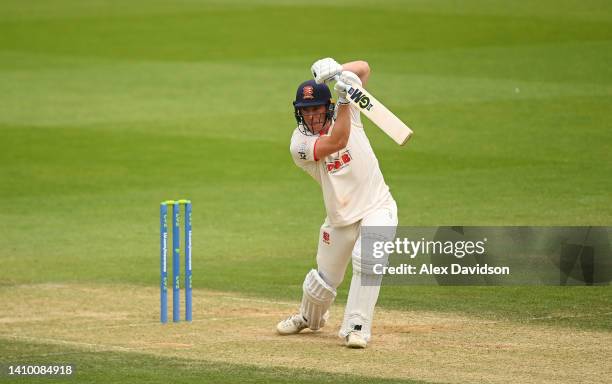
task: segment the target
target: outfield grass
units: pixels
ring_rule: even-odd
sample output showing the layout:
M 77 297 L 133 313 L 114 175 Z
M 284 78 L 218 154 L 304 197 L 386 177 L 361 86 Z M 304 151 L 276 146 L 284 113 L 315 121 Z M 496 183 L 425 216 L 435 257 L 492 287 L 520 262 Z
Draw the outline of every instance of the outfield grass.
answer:
M 8 344 L 0 342 L 0 351 L 4 361 L 11 362 L 17 361 L 21 363 L 58 365 L 58 355 L 61 363 L 74 365 L 74 374 L 64 379 L 68 382 L 83 382 L 94 383 L 127 382 L 166 383 L 170 381 L 178 384 L 200 382 L 206 377 L 206 382 L 219 383 L 312 383 L 314 379 L 319 383 L 370 383 L 374 380 L 386 384 L 398 383 L 411 384 L 425 383 L 421 381 L 373 378 L 353 375 L 324 373 L 314 370 L 296 369 L 263 368 L 255 366 L 220 363 L 196 360 L 177 359 L 117 352 L 83 351 L 78 349 L 20 342 Z M 58 381 L 47 377 L 9 378 L 3 377 L 11 383 L 45 383 Z
M 367 121 L 366 128 L 398 206 L 401 225 L 612 225 L 612 133 L 608 128 L 612 115 L 612 6 L 607 1 L 465 1 L 392 1 L 386 2 L 344 1 L 332 5 L 318 1 L 306 6 L 287 1 L 177 1 L 86 2 L 80 1 L 29 2 L 8 0 L 0 4 L 0 250 L 4 288 L 29 283 L 116 283 L 155 286 L 158 280 L 158 203 L 169 198 L 188 197 L 194 202 L 194 285 L 198 288 L 237 292 L 258 297 L 298 301 L 302 276 L 313 265 L 318 229 L 325 215 L 318 186 L 293 164 L 287 148 L 294 123 L 291 103 L 296 85 L 309 76 L 309 65 L 319 57 L 332 56 L 341 61 L 366 59 L 374 70 L 368 87 L 414 129 L 415 137 L 401 149 Z M 610 331 L 611 288 L 510 288 L 384 287 L 380 305 L 403 310 L 449 311 L 479 317 Z M 139 376 L 130 381 L 155 381 L 154 377 Z M 345 285 L 338 300 L 346 298 Z

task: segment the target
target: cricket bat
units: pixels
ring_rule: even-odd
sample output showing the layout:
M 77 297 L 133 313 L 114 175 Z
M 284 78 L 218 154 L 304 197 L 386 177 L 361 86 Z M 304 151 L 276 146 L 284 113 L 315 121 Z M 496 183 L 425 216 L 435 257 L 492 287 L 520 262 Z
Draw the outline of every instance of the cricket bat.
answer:
M 414 132 L 388 109 L 365 89 L 357 84 L 349 83 L 350 88 L 347 92 L 347 97 L 352 104 L 358 107 L 363 114 L 396 142 L 400 145 L 404 145 Z

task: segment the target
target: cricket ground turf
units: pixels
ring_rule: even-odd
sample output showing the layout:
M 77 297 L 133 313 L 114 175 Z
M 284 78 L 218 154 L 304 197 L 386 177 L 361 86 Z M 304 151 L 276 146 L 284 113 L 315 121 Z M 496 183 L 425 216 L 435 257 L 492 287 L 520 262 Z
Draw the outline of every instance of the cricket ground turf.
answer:
M 287 148 L 295 123 L 291 102 L 298 84 L 309 77 L 309 66 L 318 58 L 330 56 L 340 61 L 366 59 L 372 69 L 368 89 L 416 131 L 408 145 L 399 147 L 366 119 L 364 124 L 399 209 L 399 225 L 612 225 L 612 3 L 605 1 L 311 1 L 306 4 L 288 1 L 24 1 L 0 1 L 0 301 L 0 367 L 10 364 L 74 364 L 76 374 L 72 378 L 0 377 L 1 382 L 247 383 L 251 382 L 556 383 L 606 382 L 612 374 L 612 288 L 608 287 L 490 287 L 384 286 L 381 292 L 372 341 L 366 350 L 348 350 L 337 336 L 348 284 L 341 285 L 330 324 L 319 332 L 281 338 L 274 333 L 276 323 L 297 309 L 304 274 L 314 266 L 318 229 L 325 215 L 319 187 L 294 165 Z M 194 323 L 159 325 L 159 202 L 182 197 L 193 200 Z

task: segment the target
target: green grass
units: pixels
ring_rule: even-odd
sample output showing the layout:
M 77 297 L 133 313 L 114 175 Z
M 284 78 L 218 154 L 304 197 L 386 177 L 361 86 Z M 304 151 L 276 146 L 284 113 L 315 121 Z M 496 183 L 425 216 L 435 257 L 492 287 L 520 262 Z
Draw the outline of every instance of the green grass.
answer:
M 470 2 L 435 1 L 343 2 L 330 6 L 324 2 L 306 6 L 284 1 L 81 2 L 66 1 L 44 2 L 3 1 L 0 7 L 0 254 L 5 285 L 35 282 L 115 282 L 153 285 L 157 283 L 158 202 L 169 198 L 188 197 L 194 202 L 194 286 L 297 301 L 303 275 L 314 263 L 318 228 L 325 215 L 318 186 L 293 164 L 287 149 L 294 124 L 291 103 L 296 85 L 309 76 L 308 67 L 317 58 L 331 55 L 341 61 L 366 59 L 373 69 L 369 88 L 415 130 L 415 138 L 402 149 L 367 121 L 366 128 L 398 205 L 401 225 L 612 225 L 612 167 L 610 122 L 612 117 L 612 7 L 608 1 Z M 380 304 L 389 308 L 452 311 L 481 316 L 583 328 L 612 329 L 608 313 L 612 299 L 611 288 L 503 288 L 385 287 Z M 154 375 L 133 379 L 155 382 Z
M 163 383 L 170 381 L 174 383 L 189 383 L 200 382 L 205 378 L 205 382 L 218 383 L 311 383 L 315 380 L 320 383 L 370 383 L 374 381 L 387 384 L 396 383 L 414 384 L 425 383 L 421 381 L 386 379 L 350 375 L 327 373 L 303 369 L 265 368 L 245 365 L 218 363 L 199 360 L 184 360 L 119 352 L 84 351 L 70 348 L 22 342 L 5 343 L 0 341 L 0 352 L 4 362 L 0 366 L 0 377 L 12 383 L 84 382 L 91 383 L 130 382 Z M 7 377 L 8 364 L 17 365 L 73 365 L 75 373 L 71 376 L 63 377 Z
M 381 305 L 406 310 L 427 310 L 456 312 L 481 318 L 496 320 L 509 319 L 522 323 L 571 327 L 581 329 L 612 330 L 611 294 L 609 287 L 440 287 L 384 287 L 381 296 Z

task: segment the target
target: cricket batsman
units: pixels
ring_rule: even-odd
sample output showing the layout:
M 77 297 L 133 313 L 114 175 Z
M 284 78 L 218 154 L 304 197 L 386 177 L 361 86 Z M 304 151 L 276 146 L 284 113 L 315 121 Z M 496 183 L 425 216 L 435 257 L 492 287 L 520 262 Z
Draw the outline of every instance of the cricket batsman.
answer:
M 318 266 L 306 274 L 303 284 L 303 296 L 299 312 L 278 323 L 277 330 L 281 335 L 296 334 L 307 328 L 316 331 L 325 325 L 329 317 L 328 311 L 336 296 L 336 288 L 342 283 L 349 260 L 352 260 L 353 273 L 343 321 L 339 334 L 349 348 L 365 348 L 370 340 L 374 310 L 379 294 L 382 276 L 374 273 L 374 264 L 386 263 L 386 260 L 376 259 L 368 252 L 361 253 L 361 226 L 368 226 L 368 235 L 384 241 L 393 240 L 397 223 L 397 206 L 382 175 L 377 159 L 364 130 L 358 108 L 349 104 L 347 93 L 350 83 L 365 86 L 370 74 L 369 64 L 363 60 L 340 64 L 330 57 L 314 62 L 311 68 L 314 79 L 306 81 L 299 85 L 293 105 L 298 127 L 294 130 L 291 140 L 290 151 L 295 163 L 312 177 L 321 187 L 327 216 L 320 229 L 316 260 Z M 337 79 L 334 88 L 338 101 L 333 103 L 331 92 L 325 82 Z

